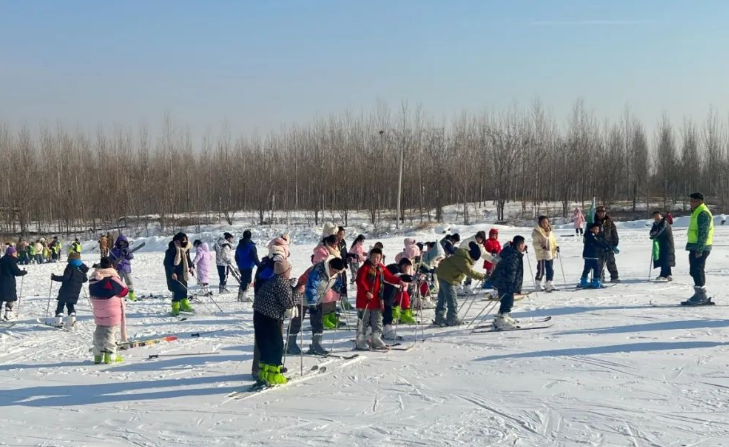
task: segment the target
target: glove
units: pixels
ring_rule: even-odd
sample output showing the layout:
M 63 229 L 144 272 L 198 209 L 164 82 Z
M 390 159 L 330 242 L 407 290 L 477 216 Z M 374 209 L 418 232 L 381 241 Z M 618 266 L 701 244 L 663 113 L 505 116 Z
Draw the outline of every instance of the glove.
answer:
M 287 309 L 284 313 L 284 315 L 285 319 L 289 319 L 293 318 L 294 308 L 290 308 L 292 309 Z
M 558 245 L 555 249 L 557 253 L 560 253 L 560 248 Z
M 619 248 L 616 246 L 612 248 L 612 250 L 615 254 L 619 254 L 620 252 Z

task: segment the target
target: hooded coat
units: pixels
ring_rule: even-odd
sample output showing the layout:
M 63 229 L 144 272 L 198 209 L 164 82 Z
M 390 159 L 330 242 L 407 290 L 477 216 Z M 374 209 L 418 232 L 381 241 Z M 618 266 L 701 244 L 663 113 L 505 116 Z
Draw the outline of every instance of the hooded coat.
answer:
M 127 295 L 128 289 L 121 280 L 116 270 L 112 268 L 95 270 L 91 276 L 89 287 L 95 323 L 101 326 L 116 326 L 120 325 L 124 322 L 125 304 L 122 298 Z
M 584 226 L 585 222 L 585 218 L 583 213 L 582 212 L 579 208 L 575 208 L 574 212 L 573 213 L 573 221 L 575 229 L 580 229 Z
M 452 285 L 458 285 L 462 283 L 466 276 L 476 280 L 483 280 L 485 275 L 473 269 L 475 262 L 471 257 L 467 249 L 461 248 L 457 248 L 453 256 L 447 258 L 440 263 L 436 270 L 436 274 L 439 280 L 443 280 Z
M 403 257 L 409 259 L 412 263 L 417 258 L 421 256 L 420 248 L 416 244 L 416 238 L 406 238 L 404 241 L 404 250 L 395 257 L 395 261 L 399 262 Z
M 244 238 L 240 240 L 235 252 L 235 261 L 239 270 L 253 269 L 255 267 L 260 267 L 261 263 L 258 257 L 257 246 L 250 238 Z
M 211 272 L 212 256 L 210 252 L 208 244 L 204 242 L 198 246 L 196 250 L 196 255 L 192 263 L 192 265 L 197 269 L 197 278 L 199 282 L 205 284 L 209 283 L 209 277 Z
M 339 275 L 330 277 L 328 263 L 334 257 L 330 257 L 316 264 L 310 270 L 306 281 L 305 294 L 306 305 L 310 306 L 327 302 L 327 296 L 337 284 L 340 279 Z
M 500 295 L 515 293 L 520 292 L 522 288 L 523 278 L 523 253 L 509 245 L 500 253 L 500 261 L 496 266 L 492 275 L 492 282 L 494 287 Z
M 61 282 L 62 284 L 59 291 L 58 297 L 58 301 L 75 304 L 77 303 L 83 284 L 88 281 L 87 275 L 89 268 L 83 264 L 81 260 L 69 260 L 62 276 L 54 275 L 51 276 L 52 281 Z
M 188 268 L 192 266 L 192 262 L 190 258 L 189 252 L 191 245 L 189 241 L 181 249 L 183 254 L 178 261 L 177 256 L 178 250 L 173 240 L 168 244 L 163 263 L 165 269 L 167 285 L 169 291 L 183 293 L 179 290 L 180 284 L 186 288 L 189 275 Z M 177 275 L 177 282 L 171 278 L 173 274 Z
M 366 256 L 363 243 L 362 241 L 356 241 L 350 249 L 349 253 L 353 262 L 360 263 L 364 262 L 366 260 Z
M 13 302 L 18 300 L 16 285 L 16 277 L 25 275 L 27 272 L 18 268 L 18 259 L 11 255 L 6 255 L 0 258 L 0 302 Z
M 356 307 L 359 309 L 380 310 L 384 292 L 384 286 L 388 283 L 392 285 L 399 285 L 400 281 L 398 277 L 394 275 L 381 263 L 375 267 L 368 259 L 358 270 L 356 282 L 357 286 Z M 374 296 L 370 299 L 368 297 L 368 292 Z
M 660 268 L 667 260 L 669 267 L 675 267 L 675 248 L 671 225 L 668 222 L 665 216 L 660 222 L 654 223 L 650 232 L 650 238 L 658 243 L 659 247 L 659 255 L 658 259 L 654 259 L 654 268 Z
M 532 243 L 535 253 L 537 261 L 549 261 L 556 258 L 557 250 L 558 247 L 554 233 L 550 226 L 548 230 L 544 230 L 542 227 L 538 226 L 534 228 L 532 235 Z
M 619 237 L 618 233 L 617 228 L 613 220 L 606 214 L 603 219 L 599 219 L 597 214 L 595 214 L 594 222 L 600 224 L 600 231 L 602 234 L 605 241 L 611 247 L 617 247 L 619 244 Z
M 130 252 L 130 249 L 128 240 L 124 235 L 120 235 L 117 239 L 114 247 L 111 251 L 110 256 L 118 271 L 123 271 L 128 274 L 132 273 L 131 262 L 134 258 L 134 254 Z
M 230 265 L 233 261 L 232 248 L 231 243 L 224 238 L 220 238 L 215 246 L 216 258 L 216 266 L 226 266 Z

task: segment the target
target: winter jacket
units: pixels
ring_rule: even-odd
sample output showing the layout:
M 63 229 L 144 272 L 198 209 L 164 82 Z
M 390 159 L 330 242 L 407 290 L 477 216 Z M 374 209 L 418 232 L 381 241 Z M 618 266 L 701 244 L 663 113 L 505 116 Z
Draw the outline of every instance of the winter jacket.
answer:
M 702 253 L 711 251 L 713 243 L 713 234 L 714 230 L 713 221 L 713 216 L 706 204 L 702 204 L 692 211 L 687 236 L 686 251 L 694 251 Z
M 220 238 L 215 246 L 216 258 L 216 266 L 228 266 L 233 262 L 232 253 L 231 243 L 224 238 Z
M 34 244 L 35 252 L 36 256 L 38 254 L 42 254 L 44 249 L 44 247 L 42 243 L 39 242 Z
M 650 232 L 650 238 L 658 243 L 659 254 L 658 259 L 654 258 L 654 268 L 661 267 L 666 261 L 670 267 L 675 267 L 675 249 L 672 229 L 665 216 L 660 222 L 654 223 Z
M 579 229 L 583 227 L 585 223 L 585 219 L 584 215 L 579 208 L 576 208 L 573 214 L 573 220 L 575 229 Z
M 245 238 L 240 240 L 235 252 L 235 261 L 239 270 L 252 269 L 255 267 L 260 267 L 261 263 L 258 257 L 257 246 L 250 238 Z M 218 263 L 217 265 L 227 265 Z
M 435 243 L 433 247 L 424 252 L 421 256 L 422 263 L 428 267 L 433 268 L 437 267 L 440 261 L 445 258 L 445 252 L 442 245 L 439 243 Z
M 461 248 L 456 250 L 454 255 L 442 261 L 436 269 L 436 274 L 439 280 L 443 280 L 452 285 L 458 285 L 462 283 L 466 276 L 476 280 L 483 280 L 485 275 L 472 269 L 475 262 L 469 255 L 468 250 Z
M 585 233 L 584 240 L 584 246 L 582 255 L 584 259 L 601 259 L 607 252 L 612 250 L 611 246 L 606 242 L 602 233 L 595 234 L 590 231 Z
M 285 311 L 294 307 L 295 302 L 293 297 L 294 291 L 291 281 L 280 275 L 274 275 L 274 277 L 267 281 L 263 285 L 255 295 L 255 299 L 253 305 L 253 310 L 269 318 L 283 320 L 285 316 Z
M 57 254 L 57 255 L 61 253 L 61 246 L 62 248 L 60 241 L 56 240 L 55 240 L 51 243 L 50 247 L 51 251 Z
M 274 276 L 274 266 L 275 262 L 272 258 L 264 257 L 260 262 L 256 270 L 254 277 L 253 285 L 254 289 L 254 296 L 266 282 Z
M 541 261 L 545 260 L 548 261 L 556 258 L 557 250 L 558 246 L 554 234 L 551 227 L 546 231 L 538 225 L 532 232 L 532 244 L 534 248 L 537 261 Z
M 363 242 L 355 242 L 349 251 L 351 258 L 352 262 L 363 263 L 366 259 L 366 255 L 364 249 Z
M 450 241 L 444 238 L 440 241 L 440 243 L 444 250 L 446 256 L 451 256 L 455 254 L 456 248 L 454 244 Z
M 619 237 L 617 229 L 615 224 L 613 220 L 607 215 L 602 219 L 598 218 L 597 214 L 595 214 L 594 222 L 600 224 L 600 231 L 603 235 L 604 240 L 611 247 L 617 247 L 619 244 Z
M 484 247 L 486 252 L 492 255 L 492 257 L 497 256 L 501 253 L 502 249 L 500 242 L 496 239 L 489 238 L 484 242 Z M 494 263 L 488 260 L 484 260 L 484 267 L 487 271 L 491 271 L 494 267 Z
M 81 260 L 70 260 L 67 265 L 62 276 L 52 275 L 50 280 L 62 283 L 58 296 L 58 301 L 62 301 L 68 303 L 76 304 L 82 288 L 82 285 L 88 281 L 87 275 L 89 268 L 83 264 Z
M 69 253 L 71 253 L 75 252 L 80 254 L 82 251 L 82 247 L 80 243 L 75 241 L 71 243 L 69 249 Z
M 128 289 L 121 280 L 116 270 L 112 268 L 106 269 L 98 269 L 93 272 L 89 284 L 89 288 L 95 323 L 100 326 L 114 326 L 123 325 L 125 314 L 125 304 L 122 298 L 127 295 Z
M 108 249 L 109 246 L 107 237 L 106 236 L 102 236 L 99 240 L 99 247 L 102 252 Z
M 319 243 L 314 249 L 313 254 L 314 255 L 313 260 L 314 264 L 318 263 L 330 257 L 331 256 L 341 258 L 341 255 L 338 248 L 326 247 L 323 243 Z
M 110 255 L 111 261 L 115 264 L 117 271 L 123 271 L 127 274 L 132 273 L 131 262 L 134 258 L 134 254 L 130 250 L 128 239 L 121 234 L 118 238 L 114 247 L 111 251 Z
M 413 262 L 415 262 L 415 259 L 421 256 L 421 252 L 419 248 L 416 244 L 416 240 L 413 238 L 406 238 L 404 241 L 404 250 L 395 257 L 395 261 L 398 262 L 404 257 L 408 259 Z
M 163 262 L 165 270 L 168 291 L 175 292 L 179 286 L 176 282 L 180 283 L 186 288 L 189 275 L 188 269 L 192 266 L 192 262 L 190 258 L 189 252 L 191 245 L 188 240 L 187 244 L 180 249 L 181 254 L 180 259 L 177 259 L 178 249 L 172 240 L 168 245 Z M 176 274 L 177 280 L 172 279 L 172 274 Z
M 499 264 L 497 264 L 491 277 L 492 283 L 494 287 L 498 292 L 500 296 L 507 294 L 517 293 L 521 291 L 523 280 L 523 258 L 524 254 L 510 245 L 501 252 Z
M 381 300 L 383 299 L 384 287 L 386 283 L 397 285 L 401 284 L 399 278 L 391 273 L 382 263 L 375 267 L 368 259 L 358 270 L 356 282 L 357 284 L 356 309 L 380 310 L 382 305 Z M 371 299 L 368 299 L 367 293 L 374 295 Z
M 400 295 L 401 289 L 398 287 L 399 281 L 395 285 L 385 281 L 385 287 L 383 293 L 383 299 L 386 304 L 392 306 L 398 306 L 402 300 L 403 303 L 410 303 L 409 296 L 407 289 L 402 289 L 402 296 Z M 398 264 L 389 264 L 386 268 L 392 275 L 397 277 L 402 273 Z M 408 272 L 409 275 L 412 272 Z
M 276 256 L 280 256 L 284 259 L 289 258 L 290 254 L 290 249 L 288 241 L 282 237 L 277 237 L 270 241 L 268 245 L 268 257 L 273 258 Z M 236 251 L 236 257 L 237 255 L 237 249 Z
M 13 302 L 18 300 L 16 285 L 16 277 L 25 275 L 27 272 L 18 268 L 18 259 L 10 255 L 5 255 L 0 260 L 0 302 Z
M 208 243 L 201 243 L 196 250 L 196 255 L 192 263 L 192 265 L 196 268 L 198 281 L 203 284 L 209 283 L 209 278 L 211 271 L 212 257 L 212 253 L 210 253 Z
M 348 253 L 346 241 L 343 238 L 342 240 L 338 242 L 337 247 L 341 257 L 346 261 L 348 261 L 347 253 L 348 255 Z
M 340 279 L 339 275 L 330 278 L 328 263 L 334 257 L 330 257 L 313 266 L 309 273 L 306 284 L 305 293 L 306 305 L 309 306 L 319 304 L 325 302 L 326 296 L 337 284 Z

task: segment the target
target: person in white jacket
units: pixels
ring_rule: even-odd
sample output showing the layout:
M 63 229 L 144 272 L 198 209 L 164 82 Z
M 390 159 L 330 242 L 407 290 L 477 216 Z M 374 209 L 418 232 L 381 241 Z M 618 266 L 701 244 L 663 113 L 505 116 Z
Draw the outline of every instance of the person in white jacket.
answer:
M 223 237 L 219 239 L 215 246 L 216 258 L 216 264 L 219 277 L 219 294 L 228 293 L 227 284 L 228 269 L 230 268 L 233 260 L 233 252 L 232 247 L 233 235 L 227 232 L 225 232 Z
M 538 226 L 533 229 L 532 236 L 532 242 L 537 261 L 536 286 L 537 291 L 542 290 L 542 281 L 546 275 L 546 283 L 544 287 L 545 291 L 550 292 L 556 290 L 552 283 L 554 274 L 553 264 L 559 250 L 554 233 L 550 225 L 549 219 L 545 216 L 540 216 L 538 222 Z

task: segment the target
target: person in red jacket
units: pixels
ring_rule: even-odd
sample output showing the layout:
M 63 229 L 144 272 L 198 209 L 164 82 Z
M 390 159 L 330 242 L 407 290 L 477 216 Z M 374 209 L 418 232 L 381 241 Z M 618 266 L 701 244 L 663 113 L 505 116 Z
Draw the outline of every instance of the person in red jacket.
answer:
M 400 279 L 388 271 L 382 263 L 382 250 L 376 247 L 370 251 L 368 258 L 358 271 L 356 280 L 357 288 L 356 306 L 358 315 L 358 322 L 356 342 L 356 350 L 386 349 L 387 345 L 381 339 L 383 327 L 382 314 L 383 305 L 382 294 L 386 283 L 402 287 Z M 367 343 L 366 334 L 368 328 L 372 328 L 372 336 L 370 344 Z
M 484 242 L 484 246 L 487 253 L 491 254 L 493 256 L 497 255 L 501 252 L 502 248 L 500 243 L 498 240 L 498 229 L 492 228 L 489 233 L 489 238 Z M 484 268 L 490 276 L 495 266 L 492 262 L 486 261 L 484 263 Z

